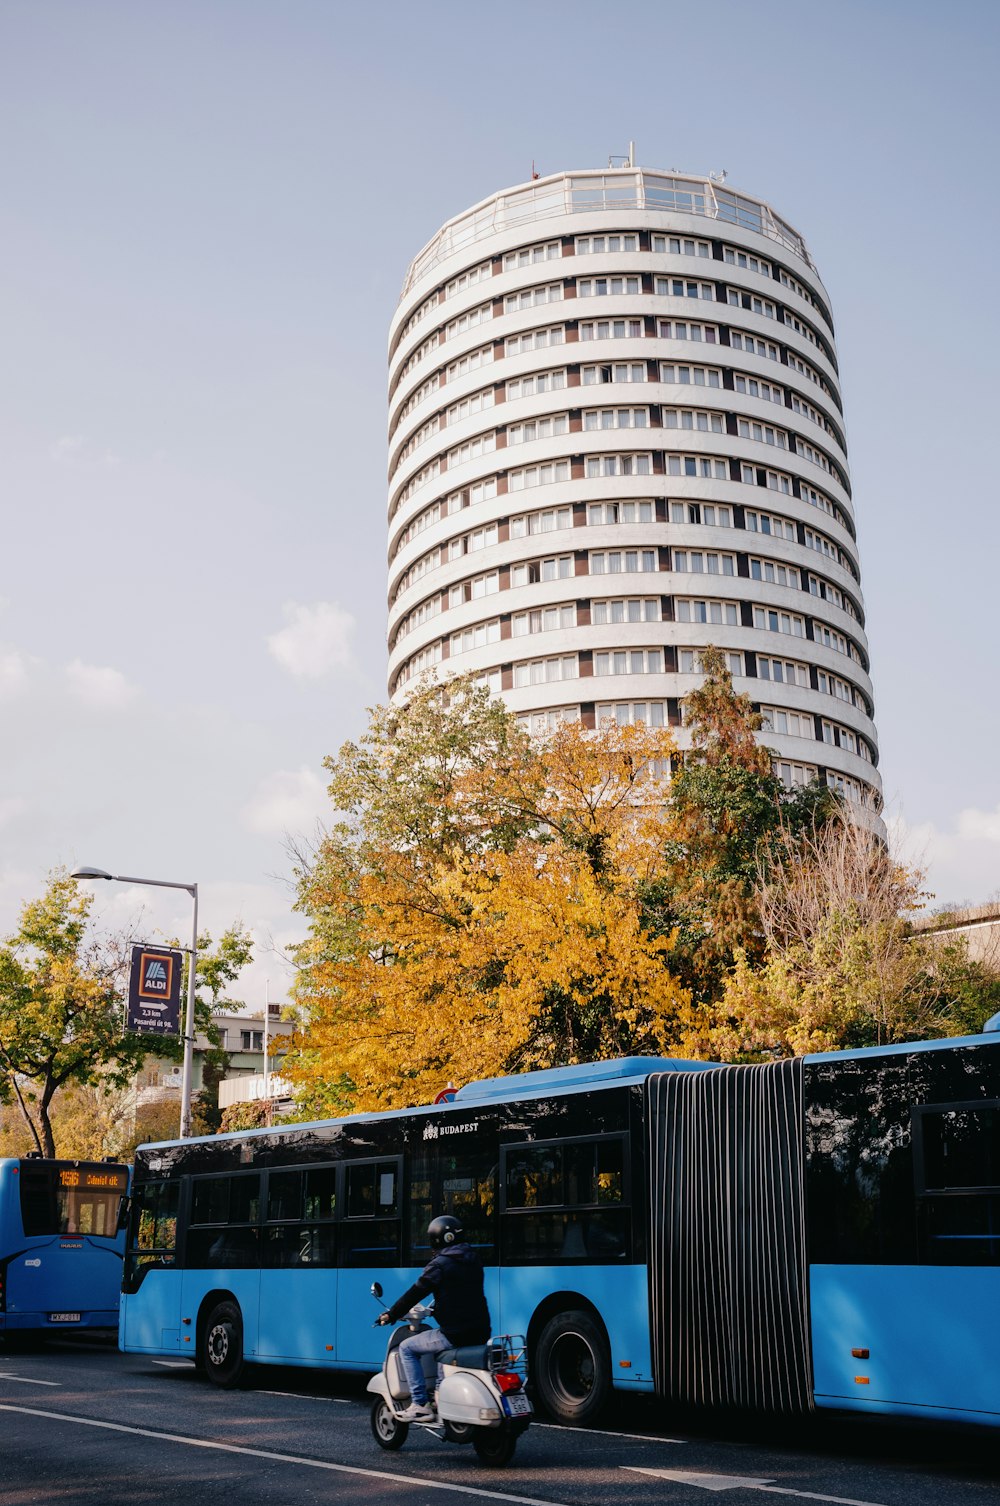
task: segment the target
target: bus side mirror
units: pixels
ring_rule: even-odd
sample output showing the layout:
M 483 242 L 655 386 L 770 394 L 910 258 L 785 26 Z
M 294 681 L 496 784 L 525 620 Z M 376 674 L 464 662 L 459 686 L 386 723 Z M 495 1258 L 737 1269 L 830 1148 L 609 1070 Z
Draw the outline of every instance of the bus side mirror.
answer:
M 127 1227 L 130 1209 L 130 1198 L 126 1195 L 122 1195 L 119 1200 L 119 1204 L 116 1228 L 119 1233 Z
M 371 1295 L 377 1299 L 381 1299 L 383 1293 L 383 1289 L 381 1285 L 377 1280 L 371 1284 Z

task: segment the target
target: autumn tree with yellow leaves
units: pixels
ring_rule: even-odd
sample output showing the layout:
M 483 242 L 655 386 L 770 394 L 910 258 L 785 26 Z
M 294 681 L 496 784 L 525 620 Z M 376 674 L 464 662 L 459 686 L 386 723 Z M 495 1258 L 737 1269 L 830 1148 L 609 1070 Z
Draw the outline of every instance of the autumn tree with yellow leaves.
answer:
M 299 873 L 299 908 L 309 919 L 309 937 L 300 950 L 296 1000 L 302 1025 L 283 1066 L 304 1106 L 315 1113 L 426 1102 L 446 1082 L 637 1052 L 665 1052 L 676 1040 L 689 997 L 670 970 L 671 935 L 651 933 L 643 923 L 642 893 L 662 872 L 667 821 L 666 780 L 674 741 L 665 729 L 607 726 L 594 733 L 568 723 L 543 740 L 529 739 L 502 705 L 468 681 L 452 681 L 446 691 L 426 684 L 402 708 L 378 708 L 364 737 L 327 762 L 336 821 Z

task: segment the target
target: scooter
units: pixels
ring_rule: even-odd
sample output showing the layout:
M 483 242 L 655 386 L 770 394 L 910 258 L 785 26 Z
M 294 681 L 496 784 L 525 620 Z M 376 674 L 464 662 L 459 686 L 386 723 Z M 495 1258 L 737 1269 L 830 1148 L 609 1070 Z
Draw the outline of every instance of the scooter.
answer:
M 533 1409 L 524 1389 L 526 1378 L 526 1343 L 520 1336 L 495 1336 L 486 1345 L 467 1346 L 421 1356 L 429 1392 L 436 1386 L 435 1420 L 413 1425 L 399 1418 L 411 1400 L 397 1351 L 404 1337 L 428 1330 L 429 1307 L 419 1303 L 407 1313 L 406 1326 L 391 1331 L 382 1368 L 368 1383 L 367 1390 L 375 1395 L 371 1411 L 371 1429 L 377 1445 L 391 1452 L 403 1447 L 411 1425 L 420 1427 L 437 1438 L 459 1444 L 472 1444 L 480 1464 L 502 1468 L 514 1457 L 517 1440 L 530 1424 Z M 381 1301 L 383 1287 L 376 1281 L 371 1288 L 372 1296 Z

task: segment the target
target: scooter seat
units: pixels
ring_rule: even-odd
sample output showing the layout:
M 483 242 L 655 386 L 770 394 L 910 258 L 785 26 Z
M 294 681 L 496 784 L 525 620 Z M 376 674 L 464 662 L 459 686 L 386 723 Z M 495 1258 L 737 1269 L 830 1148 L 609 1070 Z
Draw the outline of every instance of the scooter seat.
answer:
M 457 1365 L 467 1369 L 488 1370 L 491 1345 L 480 1345 L 464 1346 L 443 1351 L 435 1356 L 439 1364 L 448 1365 Z

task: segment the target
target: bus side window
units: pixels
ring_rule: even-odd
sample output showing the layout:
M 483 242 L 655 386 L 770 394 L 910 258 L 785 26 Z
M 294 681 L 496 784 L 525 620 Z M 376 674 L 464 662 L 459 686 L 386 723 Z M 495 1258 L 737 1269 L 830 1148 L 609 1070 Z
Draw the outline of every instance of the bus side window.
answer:
M 625 1145 L 621 1136 L 604 1136 L 555 1144 L 508 1147 L 505 1156 L 505 1202 L 502 1220 L 502 1248 L 505 1264 L 579 1261 L 594 1264 L 616 1262 L 628 1258 L 630 1217 L 625 1201 Z
M 143 1268 L 173 1266 L 176 1260 L 177 1214 L 180 1183 L 176 1182 L 152 1182 L 140 1185 L 133 1193 L 133 1217 L 134 1239 L 128 1257 L 129 1272 L 133 1275 Z
M 1000 1266 L 1000 1101 L 923 1106 L 913 1109 L 912 1118 L 920 1255 L 923 1264 L 951 1266 Z
M 341 1263 L 354 1267 L 398 1265 L 400 1258 L 401 1223 L 399 1212 L 399 1160 L 388 1160 L 348 1164 L 346 1168 L 346 1216 L 339 1225 Z
M 195 1268 L 250 1268 L 259 1264 L 258 1225 L 260 1205 L 260 1173 L 242 1175 L 201 1178 L 193 1183 L 191 1220 L 186 1242 L 185 1265 Z
M 334 1218 L 336 1210 L 336 1187 L 337 1167 L 333 1165 L 313 1168 L 306 1172 L 305 1187 L 305 1219 L 310 1220 L 325 1220 Z

